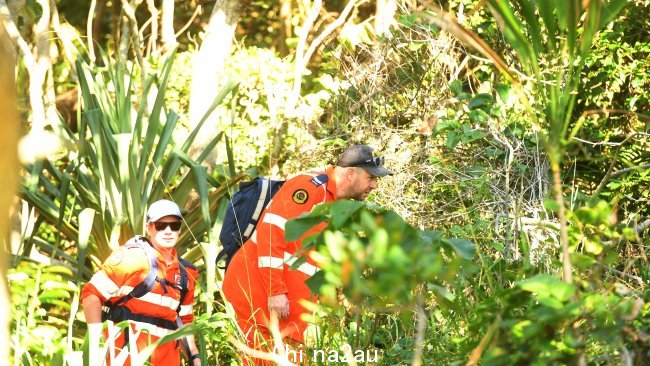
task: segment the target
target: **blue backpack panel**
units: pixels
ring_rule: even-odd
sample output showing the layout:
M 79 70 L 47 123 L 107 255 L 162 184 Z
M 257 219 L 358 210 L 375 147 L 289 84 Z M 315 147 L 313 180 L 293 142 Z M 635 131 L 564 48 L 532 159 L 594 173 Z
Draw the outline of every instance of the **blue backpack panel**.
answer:
M 233 195 L 231 200 L 228 205 L 219 238 L 223 248 L 218 255 L 216 260 L 217 264 L 221 259 L 225 259 L 225 266 L 220 268 L 227 268 L 232 258 L 240 247 L 246 242 L 254 231 L 261 214 L 272 198 L 286 181 L 271 180 L 266 178 L 256 178 L 248 182 L 240 183 L 238 191 Z

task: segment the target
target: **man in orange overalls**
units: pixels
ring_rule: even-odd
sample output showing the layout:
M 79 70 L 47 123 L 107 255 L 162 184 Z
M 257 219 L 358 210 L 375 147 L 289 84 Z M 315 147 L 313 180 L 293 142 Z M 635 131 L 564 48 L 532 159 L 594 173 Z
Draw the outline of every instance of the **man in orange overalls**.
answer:
M 81 298 L 85 317 L 91 333 L 100 329 L 102 321 L 102 308 L 114 304 L 124 304 L 111 308 L 120 312 L 115 314 L 120 319 L 110 319 L 116 322 L 127 320 L 130 325 L 122 332 L 111 320 L 104 336 L 108 342 L 113 342 L 114 349 L 109 349 L 108 361 L 113 360 L 113 365 L 142 364 L 147 357 L 139 355 L 144 348 L 176 329 L 178 316 L 184 325 L 193 322 L 193 313 L 192 309 L 197 272 L 195 268 L 178 257 L 174 248 L 179 238 L 182 216 L 179 208 L 174 202 L 167 200 L 160 200 L 151 204 L 147 213 L 147 230 L 150 240 L 140 237 L 133 238 L 140 241 L 139 246 L 122 246 L 112 253 L 99 270 L 82 289 Z M 173 341 L 156 346 L 150 359 L 150 364 L 154 366 L 180 366 L 179 342 Z M 119 302 L 142 282 L 150 272 L 149 258 L 145 251 L 152 250 L 157 258 L 158 274 L 152 289 L 140 297 L 133 297 L 123 302 Z M 187 336 L 192 366 L 201 366 L 201 361 L 193 336 Z M 185 266 L 187 278 L 187 292 L 181 300 L 181 266 Z M 138 361 L 133 360 L 131 356 L 138 357 Z
M 319 270 L 315 263 L 309 258 L 295 270 L 289 269 L 297 259 L 294 255 L 301 247 L 301 241 L 286 242 L 284 229 L 286 221 L 310 212 L 315 205 L 340 199 L 364 200 L 377 186 L 378 177 L 394 174 L 383 166 L 383 159 L 373 155 L 371 148 L 365 145 L 352 145 L 341 155 L 336 165 L 318 174 L 301 174 L 286 181 L 265 209 L 254 232 L 234 256 L 227 269 L 223 283 L 223 293 L 235 310 L 239 327 L 247 338 L 248 347 L 268 352 L 273 350 L 269 327 L 272 312 L 278 316 L 280 330 L 284 341 L 295 347 L 302 343 L 307 324 L 301 317 L 306 311 L 302 304 L 304 300 L 316 300 L 304 282 Z M 327 223 L 321 223 L 304 236 L 323 230 Z M 272 364 L 259 359 L 255 359 L 258 365 Z

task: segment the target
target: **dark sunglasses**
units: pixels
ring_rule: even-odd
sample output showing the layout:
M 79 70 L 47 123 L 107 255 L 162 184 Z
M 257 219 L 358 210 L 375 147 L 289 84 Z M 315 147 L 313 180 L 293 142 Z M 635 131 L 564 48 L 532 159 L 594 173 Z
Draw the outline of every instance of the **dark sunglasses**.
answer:
M 383 165 L 384 161 L 384 157 L 378 157 L 378 156 L 359 163 L 354 165 L 357 166 L 361 167 L 364 166 L 373 165 L 378 167 Z
M 163 231 L 168 227 L 172 228 L 170 229 L 175 232 L 180 230 L 181 228 L 181 222 L 153 222 L 154 228 L 158 231 Z

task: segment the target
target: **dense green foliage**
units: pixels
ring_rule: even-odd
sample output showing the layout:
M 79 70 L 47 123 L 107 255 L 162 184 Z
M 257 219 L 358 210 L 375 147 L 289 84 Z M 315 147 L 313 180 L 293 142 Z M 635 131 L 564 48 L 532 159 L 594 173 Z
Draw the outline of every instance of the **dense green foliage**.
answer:
M 197 264 L 202 272 L 195 323 L 183 331 L 196 333 L 205 364 L 237 364 L 237 339 L 242 340 L 218 289 L 221 273 L 213 267 L 224 199 L 244 173 L 284 177 L 330 163 L 352 141 L 373 145 L 397 175 L 382 179 L 369 204 L 348 201 L 318 206 L 311 214 L 287 223 L 287 235 L 295 239 L 316 223 L 327 221 L 327 229 L 304 241 L 322 270 L 308 284 L 321 298 L 313 307 L 317 329 L 305 345 L 310 351 L 333 350 L 341 356 L 344 348 L 378 353 L 377 364 L 560 365 L 650 364 L 650 272 L 647 255 L 650 220 L 650 117 L 648 113 L 650 79 L 649 42 L 650 1 L 446 1 L 441 7 L 401 8 L 389 33 L 377 35 L 369 18 L 375 2 L 363 3 L 309 63 L 296 106 L 291 106 L 296 59 L 276 55 L 273 33 L 279 31 L 278 5 L 251 1 L 240 21 L 237 46 L 226 62 L 224 81 L 214 105 L 220 132 L 195 160 L 187 154 L 201 126 L 189 131 L 190 74 L 197 47 L 182 36 L 177 54 L 149 54 L 144 64 L 118 61 L 116 13 L 107 13 L 100 26 L 109 30 L 99 41 L 109 51 L 95 64 L 82 55 L 75 66 L 58 59 L 53 76 L 55 90 L 78 86 L 81 104 L 78 132 L 62 124 L 58 129 L 64 148 L 55 155 L 26 165 L 22 173 L 19 245 L 11 247 L 12 346 L 16 364 L 58 364 L 81 356 L 86 329 L 79 312 L 79 289 L 110 251 L 141 228 L 146 203 L 165 196 L 187 205 L 186 222 L 178 252 Z M 345 6 L 345 1 L 332 1 L 322 10 L 329 13 L 314 29 L 321 32 Z M 58 9 L 80 30 L 85 20 L 67 10 L 88 7 L 61 0 Z M 195 7 L 194 2 L 178 5 L 177 23 L 189 20 Z M 296 6 L 291 19 L 295 27 L 307 18 L 307 9 Z M 38 5 L 28 1 L 24 22 L 38 18 Z M 207 168 L 200 164 L 212 149 L 220 166 Z M 193 35 L 210 14 L 206 10 L 189 28 Z M 148 15 L 142 6 L 134 15 L 144 23 Z M 326 358 L 314 364 L 338 364 Z M 297 37 L 286 41 L 293 48 Z

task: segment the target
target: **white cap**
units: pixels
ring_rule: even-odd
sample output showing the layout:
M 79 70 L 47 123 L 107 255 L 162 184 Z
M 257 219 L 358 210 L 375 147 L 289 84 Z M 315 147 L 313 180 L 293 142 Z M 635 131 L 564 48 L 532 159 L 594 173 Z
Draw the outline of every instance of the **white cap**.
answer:
M 154 222 L 166 216 L 175 216 L 182 220 L 180 209 L 178 205 L 172 201 L 163 199 L 155 202 L 150 205 L 146 216 L 147 222 Z

